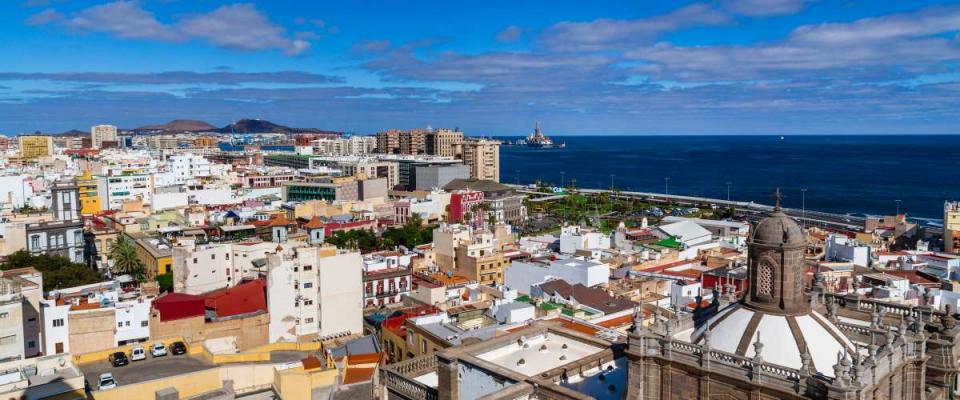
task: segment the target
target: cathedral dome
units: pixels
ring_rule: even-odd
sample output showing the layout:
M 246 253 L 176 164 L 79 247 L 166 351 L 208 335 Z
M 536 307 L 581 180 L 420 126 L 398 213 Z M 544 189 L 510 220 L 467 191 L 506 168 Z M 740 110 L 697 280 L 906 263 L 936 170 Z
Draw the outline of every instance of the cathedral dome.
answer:
M 727 352 L 750 358 L 756 356 L 756 343 L 762 343 L 760 355 L 765 362 L 795 369 L 802 369 L 804 352 L 809 354 L 811 368 L 824 375 L 833 377 L 838 352 L 850 354 L 856 351 L 852 342 L 829 320 L 814 310 L 806 314 L 792 316 L 763 313 L 744 307 L 740 304 L 732 304 L 719 312 L 695 330 L 690 339 L 698 345 L 704 345 L 706 338 L 705 332 L 709 326 L 709 345 L 711 349 Z
M 750 240 L 755 243 L 765 245 L 796 245 L 805 243 L 804 235 L 799 225 L 790 217 L 778 209 L 777 210 L 759 222 L 753 230 Z

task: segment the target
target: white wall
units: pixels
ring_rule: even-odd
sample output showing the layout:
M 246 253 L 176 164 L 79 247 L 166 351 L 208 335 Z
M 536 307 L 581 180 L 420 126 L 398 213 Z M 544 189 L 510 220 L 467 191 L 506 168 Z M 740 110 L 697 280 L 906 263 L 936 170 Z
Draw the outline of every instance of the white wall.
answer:
M 342 332 L 362 333 L 362 303 L 363 299 L 362 278 L 362 269 L 363 261 L 358 251 L 320 258 L 318 265 L 314 266 L 318 271 L 320 322 L 320 337 Z
M 47 355 L 56 354 L 56 343 L 62 343 L 64 353 L 70 353 L 69 326 L 69 322 L 68 315 L 70 304 L 57 306 L 55 300 L 43 300 L 41 308 L 41 317 L 43 325 L 42 351 Z M 54 321 L 57 321 L 57 327 Z
M 117 303 L 115 310 L 115 317 L 117 324 L 115 336 L 117 344 L 127 341 L 141 341 L 149 339 L 150 333 L 149 323 L 151 300 L 147 299 L 142 301 L 133 300 Z

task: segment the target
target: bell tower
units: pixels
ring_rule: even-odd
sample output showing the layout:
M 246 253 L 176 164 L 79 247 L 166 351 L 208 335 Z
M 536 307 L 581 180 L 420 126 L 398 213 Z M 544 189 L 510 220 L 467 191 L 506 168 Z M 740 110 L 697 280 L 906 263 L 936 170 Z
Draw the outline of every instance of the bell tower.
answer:
M 810 305 L 804 293 L 804 254 L 806 246 L 805 234 L 794 220 L 782 211 L 780 204 L 782 197 L 778 188 L 775 194 L 776 204 L 772 213 L 756 225 L 748 241 L 748 262 L 749 290 L 744 299 L 745 306 L 763 312 L 792 315 L 810 312 Z

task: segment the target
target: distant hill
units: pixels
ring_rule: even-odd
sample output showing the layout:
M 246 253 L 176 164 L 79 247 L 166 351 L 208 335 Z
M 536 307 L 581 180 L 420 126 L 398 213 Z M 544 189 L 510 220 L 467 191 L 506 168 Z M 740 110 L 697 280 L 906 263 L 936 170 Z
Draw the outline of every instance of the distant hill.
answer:
M 162 124 L 142 126 L 133 130 L 139 132 L 146 131 L 169 131 L 174 132 L 197 131 L 215 131 L 216 127 L 206 122 L 197 120 L 178 119 Z
M 276 124 L 269 121 L 257 119 L 242 119 L 234 123 L 221 128 L 215 131 L 222 133 L 311 133 L 335 135 L 340 135 L 342 132 L 329 131 L 312 128 L 294 128 Z
M 81 136 L 88 136 L 91 134 L 88 132 L 75 129 L 70 130 L 62 133 L 52 134 L 55 136 L 70 136 L 74 137 Z

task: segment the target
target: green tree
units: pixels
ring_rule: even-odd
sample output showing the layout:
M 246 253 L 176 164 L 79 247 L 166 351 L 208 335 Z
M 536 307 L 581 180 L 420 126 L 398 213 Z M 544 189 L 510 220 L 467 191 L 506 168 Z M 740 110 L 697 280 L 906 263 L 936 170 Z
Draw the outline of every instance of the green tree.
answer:
M 104 278 L 96 271 L 81 263 L 73 263 L 66 257 L 44 254 L 34 256 L 23 249 L 7 256 L 0 266 L 0 270 L 8 270 L 20 268 L 32 267 L 42 273 L 43 279 L 43 290 L 48 291 L 59 288 L 65 288 L 101 282 Z
M 110 253 L 110 257 L 113 262 L 112 272 L 115 274 L 129 274 L 134 276 L 139 280 L 143 279 L 144 266 L 138 257 L 135 250 L 134 245 L 126 236 L 121 234 L 114 241 Z

